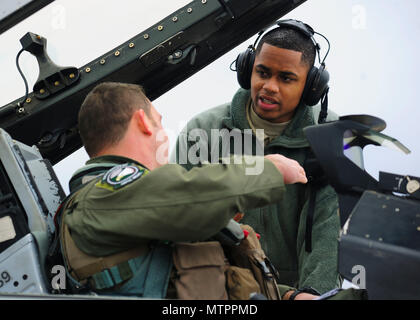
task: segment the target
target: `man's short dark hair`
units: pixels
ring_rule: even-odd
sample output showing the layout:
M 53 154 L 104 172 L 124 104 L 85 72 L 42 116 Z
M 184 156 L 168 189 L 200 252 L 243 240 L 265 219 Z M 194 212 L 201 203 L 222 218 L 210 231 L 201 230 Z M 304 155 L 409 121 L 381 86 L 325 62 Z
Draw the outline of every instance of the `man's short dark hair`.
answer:
M 280 27 L 270 31 L 263 36 L 259 42 L 256 49 L 256 55 L 260 52 L 263 44 L 266 43 L 275 46 L 279 48 L 297 51 L 302 53 L 302 57 L 301 61 L 307 65 L 310 69 L 314 64 L 316 55 L 316 51 L 315 46 L 312 40 L 304 35 L 300 32 L 296 30 L 289 28 L 284 27 Z
M 144 109 L 148 117 L 151 118 L 150 102 L 147 98 L 142 87 L 138 85 L 112 82 L 105 82 L 96 86 L 86 97 L 81 106 L 78 117 L 79 132 L 87 153 L 92 157 L 98 154 L 104 148 L 118 143 L 124 136 L 127 130 L 129 122 L 134 112 L 139 109 Z

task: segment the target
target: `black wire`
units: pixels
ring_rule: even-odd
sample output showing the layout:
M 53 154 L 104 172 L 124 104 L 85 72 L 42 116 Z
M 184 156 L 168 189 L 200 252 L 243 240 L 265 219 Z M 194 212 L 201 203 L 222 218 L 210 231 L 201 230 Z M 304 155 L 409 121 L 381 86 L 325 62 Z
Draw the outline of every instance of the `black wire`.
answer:
M 233 64 L 237 62 L 237 59 L 235 59 L 230 65 L 230 70 L 236 72 L 237 70 L 238 69 L 233 69 L 232 66 Z M 236 68 L 236 64 L 235 67 Z
M 19 72 L 24 82 L 25 86 L 25 95 L 24 99 L 20 102 L 18 104 L 19 107 L 22 107 L 26 101 L 28 97 L 28 83 L 19 65 L 19 58 L 21 54 L 24 50 L 25 49 L 21 49 L 18 53 L 16 57 L 16 65 Z
M 321 99 L 321 108 L 318 120 L 319 125 L 320 124 L 325 123 L 326 119 L 328 115 L 328 96 L 329 88 L 328 86 L 322 98 Z
M 328 56 L 330 49 L 330 43 L 328 39 L 323 35 L 319 33 L 314 31 L 315 34 L 319 35 L 325 39 L 328 45 L 328 49 L 323 59 L 321 64 L 325 62 L 327 56 Z M 319 52 L 318 53 L 319 55 Z

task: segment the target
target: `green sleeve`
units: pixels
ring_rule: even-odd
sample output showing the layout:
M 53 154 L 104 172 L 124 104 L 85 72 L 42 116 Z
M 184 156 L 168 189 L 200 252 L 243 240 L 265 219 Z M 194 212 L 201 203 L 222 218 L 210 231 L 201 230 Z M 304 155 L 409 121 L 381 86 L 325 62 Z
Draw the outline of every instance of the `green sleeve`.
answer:
M 298 240 L 298 247 L 297 249 L 299 262 L 299 288 L 308 287 L 313 287 L 321 293 L 323 293 L 341 286 L 341 279 L 338 273 L 338 241 L 340 226 L 338 211 L 338 198 L 331 186 L 326 186 L 317 192 L 316 199 L 312 230 L 312 250 L 309 254 L 305 249 L 305 234 L 306 218 L 309 200 L 306 203 L 303 209 L 305 213 L 302 216 L 299 227 Z
M 264 171 L 258 175 L 246 175 L 246 164 L 211 164 L 195 168 L 189 171 L 176 164 L 169 164 L 156 169 L 118 190 L 108 190 L 98 187 L 93 183 L 87 186 L 88 190 L 82 195 L 76 210 L 65 219 L 73 231 L 73 237 L 77 245 L 85 252 L 99 250 L 105 245 L 118 251 L 137 242 L 143 242 L 151 240 L 191 241 L 208 239 L 222 229 L 236 213 L 281 200 L 284 188 L 283 176 L 269 160 L 263 159 Z

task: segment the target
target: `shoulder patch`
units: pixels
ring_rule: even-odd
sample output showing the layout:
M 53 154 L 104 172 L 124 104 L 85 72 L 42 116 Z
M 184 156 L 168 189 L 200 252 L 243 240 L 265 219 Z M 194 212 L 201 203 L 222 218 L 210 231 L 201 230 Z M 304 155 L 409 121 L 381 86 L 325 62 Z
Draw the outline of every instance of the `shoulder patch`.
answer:
M 109 190 L 116 190 L 131 183 L 132 182 L 138 179 L 145 173 L 145 169 L 133 164 L 126 163 L 126 164 L 119 165 L 114 167 L 104 174 L 103 178 L 95 185 Z

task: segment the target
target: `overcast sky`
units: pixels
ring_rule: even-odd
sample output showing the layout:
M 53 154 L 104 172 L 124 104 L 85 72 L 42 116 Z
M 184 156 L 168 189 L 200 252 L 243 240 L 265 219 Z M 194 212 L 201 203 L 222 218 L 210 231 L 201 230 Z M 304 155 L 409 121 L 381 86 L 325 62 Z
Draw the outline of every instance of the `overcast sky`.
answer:
M 376 178 L 379 170 L 401 174 L 420 175 L 420 145 L 418 141 L 419 111 L 415 97 L 419 90 L 419 62 L 420 50 L 418 38 L 420 23 L 417 14 L 420 8 L 420 2 L 416 0 L 309 0 L 285 17 L 304 21 L 330 40 L 331 50 L 326 62 L 331 77 L 330 84 L 329 107 L 340 115 L 357 114 L 370 114 L 384 119 L 388 126 L 383 132 L 398 139 L 413 152 L 409 155 L 385 148 L 367 147 L 365 151 L 365 164 L 367 171 Z M 122 1 L 78 0 L 57 0 L 0 36 L 0 89 L 0 107 L 24 95 L 24 86 L 15 66 L 15 57 L 21 47 L 19 39 L 28 31 L 40 34 L 48 39 L 48 54 L 58 65 L 79 67 L 114 48 L 190 1 L 177 0 L 165 1 L 149 1 L 127 0 Z M 219 59 L 153 102 L 155 106 L 163 116 L 163 125 L 169 132 L 172 146 L 179 131 L 192 116 L 214 106 L 230 101 L 238 86 L 235 73 L 229 70 L 230 63 L 252 42 L 252 38 Z M 85 150 L 81 149 L 54 167 L 66 191 L 69 176 L 88 159 Z M 21 65 L 31 89 L 38 76 L 38 68 L 35 58 L 26 52 L 21 55 Z M 322 50 L 326 48 L 325 42 L 318 37 Z

